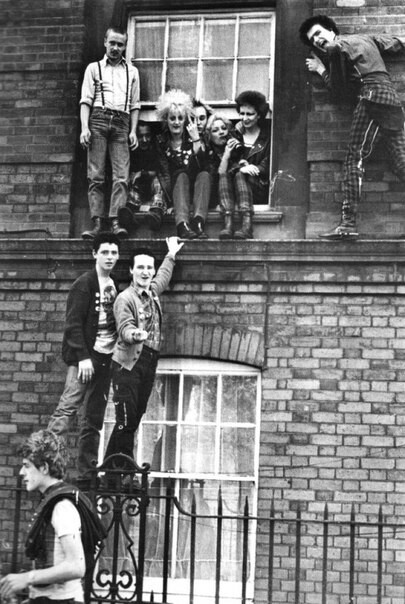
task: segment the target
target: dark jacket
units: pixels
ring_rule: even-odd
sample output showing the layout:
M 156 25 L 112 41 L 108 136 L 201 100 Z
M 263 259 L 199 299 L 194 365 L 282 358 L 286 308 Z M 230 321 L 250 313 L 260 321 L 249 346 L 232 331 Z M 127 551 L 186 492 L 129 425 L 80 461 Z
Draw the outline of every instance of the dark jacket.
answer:
M 71 365 L 77 365 L 78 362 L 91 357 L 97 334 L 100 308 L 100 292 L 97 271 L 94 269 L 80 276 L 73 284 L 70 290 L 67 301 L 65 330 L 62 343 L 62 357 L 66 364 Z M 114 284 L 118 292 L 118 287 L 116 282 Z
M 157 139 L 159 158 L 161 181 L 163 181 L 164 190 L 171 192 L 177 178 L 180 173 L 187 173 L 191 183 L 194 183 L 198 173 L 204 170 L 208 170 L 208 158 L 206 149 L 203 147 L 195 154 L 193 150 L 193 144 L 187 135 L 184 136 L 180 154 L 176 154 L 171 148 L 169 135 L 165 133 L 158 136 Z
M 243 156 L 244 159 L 250 164 L 256 165 L 259 169 L 260 173 L 259 178 L 263 184 L 267 182 L 269 178 L 270 162 L 270 138 L 269 131 L 266 125 L 260 127 L 260 132 L 252 148 L 246 150 Z M 243 134 L 244 128 L 242 122 L 238 122 L 235 127 L 237 131 Z

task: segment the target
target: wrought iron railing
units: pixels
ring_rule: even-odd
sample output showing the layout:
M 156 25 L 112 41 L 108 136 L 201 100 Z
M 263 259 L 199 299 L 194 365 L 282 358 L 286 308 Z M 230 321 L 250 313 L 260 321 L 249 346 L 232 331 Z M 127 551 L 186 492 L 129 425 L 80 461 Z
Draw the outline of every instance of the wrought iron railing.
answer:
M 277 513 L 272 502 L 268 517 L 251 515 L 247 501 L 241 515 L 224 514 L 221 490 L 218 494 L 216 514 L 199 514 L 194 496 L 189 509 L 184 509 L 170 487 L 160 496 L 151 495 L 148 490 L 148 465 L 140 467 L 128 458 L 110 459 L 96 471 L 103 476 L 100 484 L 94 479 L 90 493 L 108 533 L 105 547 L 98 552 L 96 567 L 88 601 L 103 604 L 121 604 L 125 602 L 180 602 L 170 590 L 172 561 L 173 517 L 174 511 L 189 523 L 187 595 L 181 601 L 196 604 L 202 599 L 196 592 L 197 526 L 206 519 L 214 523 L 216 536 L 212 546 L 214 564 L 211 579 L 213 596 L 203 601 L 222 604 L 227 596 L 222 573 L 228 562 L 223 552 L 224 523 L 229 520 L 237 521 L 242 545 L 240 555 L 241 571 L 238 594 L 233 601 L 244 604 L 252 600 L 247 587 L 253 583 L 250 545 L 253 533 L 256 537 L 256 571 L 255 602 L 278 603 L 289 593 L 288 601 L 296 603 L 315 602 L 322 604 L 338 601 L 342 604 L 377 604 L 404 602 L 404 576 L 400 552 L 405 550 L 405 534 L 400 522 L 386 522 L 381 506 L 376 517 L 368 518 L 356 513 L 354 504 L 349 515 L 330 516 L 327 504 L 319 517 L 301 511 Z M 13 519 L 9 519 L 9 527 L 0 543 L 3 563 L 1 572 L 16 572 L 24 567 L 21 552 L 27 521 L 36 503 L 27 499 L 19 484 L 12 492 L 15 502 Z M 144 590 L 145 570 L 145 551 L 148 539 L 148 505 L 157 498 L 162 502 L 160 523 L 163 528 L 161 571 L 155 581 L 155 589 Z M 0 498 L 6 489 L 0 486 Z

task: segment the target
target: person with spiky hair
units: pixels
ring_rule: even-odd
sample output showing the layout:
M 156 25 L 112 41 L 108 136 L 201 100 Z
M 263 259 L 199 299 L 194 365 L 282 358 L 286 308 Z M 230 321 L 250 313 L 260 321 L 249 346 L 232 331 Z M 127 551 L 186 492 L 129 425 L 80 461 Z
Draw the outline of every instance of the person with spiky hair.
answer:
M 159 159 L 166 190 L 170 192 L 173 204 L 177 235 L 183 239 L 206 239 L 207 235 L 204 230 L 209 206 L 211 186 L 211 179 L 209 171 L 207 154 L 198 130 L 193 111 L 192 102 L 189 95 L 179 89 L 172 89 L 162 95 L 159 99 L 157 106 L 157 117 L 162 123 L 162 134 L 158 136 Z M 193 216 L 191 219 L 191 206 L 193 206 Z
M 348 150 L 344 165 L 343 194 L 340 222 L 336 227 L 319 236 L 329 240 L 356 239 L 358 235 L 356 224 L 357 210 L 361 195 L 361 189 L 364 170 L 364 160 L 370 155 L 379 139 L 383 140 L 390 156 L 393 172 L 401 181 L 405 181 L 405 146 L 404 115 L 400 99 L 388 73 L 381 53 L 396 53 L 405 49 L 404 41 L 398 37 L 384 34 L 378 35 L 361 34 L 341 35 L 335 21 L 326 15 L 316 15 L 304 21 L 299 29 L 299 35 L 302 42 L 314 50 L 306 60 L 306 66 L 309 71 L 319 75 L 338 102 L 346 102 L 354 99 L 355 107 L 352 120 Z
M 64 439 L 48 430 L 41 430 L 31 434 L 22 444 L 19 451 L 23 459 L 20 474 L 23 484 L 28 492 L 38 491 L 41 495 L 41 501 L 32 520 L 26 542 L 26 554 L 33 562 L 33 569 L 27 572 L 8 574 L 0 580 L 0 596 L 3 601 L 28 588 L 31 604 L 47 602 L 55 604 L 84 601 L 82 579 L 87 574 L 86 593 L 90 583 L 94 564 L 95 551 L 105 537 L 105 533 L 89 499 L 76 488 L 63 482 L 68 459 L 68 455 Z

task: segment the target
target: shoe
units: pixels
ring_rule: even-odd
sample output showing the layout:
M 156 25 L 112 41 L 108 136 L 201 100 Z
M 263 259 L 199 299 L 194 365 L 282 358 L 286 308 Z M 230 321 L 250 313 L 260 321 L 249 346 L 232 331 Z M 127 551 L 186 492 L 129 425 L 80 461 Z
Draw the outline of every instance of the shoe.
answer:
M 127 206 L 118 209 L 118 222 L 125 230 L 130 231 L 134 230 L 138 226 L 138 222 L 137 222 L 131 209 Z
M 359 235 L 355 227 L 353 226 L 348 226 L 340 224 L 330 231 L 319 235 L 319 237 L 329 240 L 356 240 Z
M 220 231 L 219 235 L 219 239 L 223 240 L 232 239 L 233 237 L 233 216 L 229 214 L 225 214 L 224 219 L 224 228 Z
M 191 221 L 190 226 L 199 239 L 207 239 L 208 235 L 204 232 L 204 223 L 205 225 L 203 218 L 199 216 L 195 216 Z
M 113 218 L 111 221 L 111 229 L 112 231 L 117 237 L 122 238 L 128 237 L 128 233 L 126 229 L 120 226 L 118 218 Z
M 246 213 L 242 215 L 242 224 L 241 228 L 234 232 L 234 239 L 249 239 L 253 238 L 252 225 L 252 219 L 250 213 Z
M 146 224 L 151 230 L 155 231 L 159 231 L 161 227 L 162 223 L 163 214 L 161 210 L 157 208 L 153 208 L 148 211 L 145 216 L 144 220 Z
M 192 240 L 190 239 L 195 239 L 199 236 L 192 230 L 191 231 L 189 224 L 186 222 L 180 222 L 177 226 L 177 234 L 180 239 L 185 239 Z
M 95 217 L 92 219 L 94 224 L 93 228 L 85 231 L 81 235 L 83 239 L 88 240 L 93 240 L 97 234 L 101 232 L 102 228 L 102 221 L 100 217 Z

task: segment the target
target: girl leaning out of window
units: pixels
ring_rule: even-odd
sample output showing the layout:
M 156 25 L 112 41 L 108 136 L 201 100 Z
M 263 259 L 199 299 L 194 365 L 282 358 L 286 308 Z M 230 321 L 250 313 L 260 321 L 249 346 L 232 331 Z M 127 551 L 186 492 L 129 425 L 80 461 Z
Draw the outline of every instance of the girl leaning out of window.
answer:
M 208 167 L 208 159 L 206 149 L 202 144 L 193 114 L 191 98 L 181 90 L 173 89 L 160 96 L 157 107 L 157 115 L 162 124 L 162 134 L 158 136 L 159 159 L 162 173 L 167 189 L 171 194 L 173 204 L 177 235 L 184 239 L 207 238 L 204 228 L 207 217 L 211 186 L 211 179 Z M 193 216 L 190 221 L 191 211 L 193 206 Z

